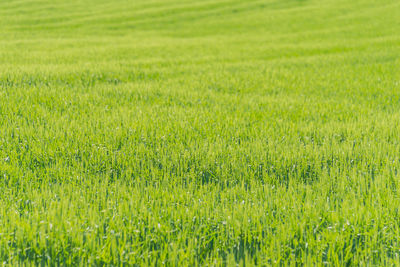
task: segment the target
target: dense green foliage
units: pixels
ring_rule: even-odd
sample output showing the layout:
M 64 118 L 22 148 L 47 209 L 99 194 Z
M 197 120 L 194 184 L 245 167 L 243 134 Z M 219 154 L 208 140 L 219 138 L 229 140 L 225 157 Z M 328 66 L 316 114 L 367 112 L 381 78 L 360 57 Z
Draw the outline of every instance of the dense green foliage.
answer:
M 24 263 L 62 265 L 161 265 L 176 266 L 253 264 L 264 265 L 305 263 L 337 265 L 353 264 L 380 265 L 400 262 L 400 2 L 393 0 L 204 0 L 114 0 L 2 0 L 0 6 L 0 259 L 4 264 Z

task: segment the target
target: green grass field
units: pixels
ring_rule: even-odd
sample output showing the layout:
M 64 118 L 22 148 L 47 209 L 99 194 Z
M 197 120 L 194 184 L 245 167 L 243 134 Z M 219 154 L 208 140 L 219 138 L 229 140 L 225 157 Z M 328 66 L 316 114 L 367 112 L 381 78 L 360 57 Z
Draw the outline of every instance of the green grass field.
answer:
M 1 0 L 0 5 L 0 260 L 4 265 L 101 266 L 192 266 L 349 265 L 400 265 L 400 2 L 395 0 L 121 0 Z

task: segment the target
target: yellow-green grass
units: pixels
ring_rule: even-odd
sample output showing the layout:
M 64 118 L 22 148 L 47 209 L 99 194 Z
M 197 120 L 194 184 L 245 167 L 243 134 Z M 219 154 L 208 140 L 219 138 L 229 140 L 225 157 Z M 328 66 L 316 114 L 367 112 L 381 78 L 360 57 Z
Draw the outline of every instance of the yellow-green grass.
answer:
M 2 0 L 0 6 L 0 261 L 7 265 L 58 265 L 173 266 L 296 265 L 400 265 L 400 34 L 400 2 L 393 0 L 220 0 L 193 1 L 189 0 L 118 0 L 114 1 L 92 0 Z

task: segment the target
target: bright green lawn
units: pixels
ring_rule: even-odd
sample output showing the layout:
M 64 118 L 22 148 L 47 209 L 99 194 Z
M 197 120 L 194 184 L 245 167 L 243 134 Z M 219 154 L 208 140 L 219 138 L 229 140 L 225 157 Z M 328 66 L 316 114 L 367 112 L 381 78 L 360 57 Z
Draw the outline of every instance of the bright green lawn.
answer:
M 396 0 L 131 0 L 1 0 L 0 5 L 0 262 L 7 264 L 94 265 L 181 266 L 288 265 L 297 263 L 334 266 L 343 265 L 380 265 L 400 264 L 400 2 Z

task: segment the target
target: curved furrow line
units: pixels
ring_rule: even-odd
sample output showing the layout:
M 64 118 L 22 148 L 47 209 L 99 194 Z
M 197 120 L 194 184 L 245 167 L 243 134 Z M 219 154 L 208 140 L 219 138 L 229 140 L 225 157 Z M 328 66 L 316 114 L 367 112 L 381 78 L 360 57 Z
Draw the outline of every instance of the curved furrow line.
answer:
M 172 19 L 175 20 L 183 18 L 187 18 L 196 17 L 194 18 L 208 17 L 215 14 L 222 15 L 228 11 L 234 11 L 234 13 L 240 13 L 241 11 L 253 9 L 264 1 L 253 1 L 253 5 L 244 4 L 239 1 L 235 2 L 234 6 L 232 1 L 227 1 L 225 2 L 219 2 L 213 5 L 207 5 L 203 4 L 195 7 L 185 8 L 181 7 L 169 8 L 157 10 L 158 14 L 152 9 L 150 14 L 142 11 L 136 13 L 134 9 L 128 11 L 120 12 L 116 9 L 115 14 L 101 14 L 103 11 L 97 10 L 98 14 L 81 14 L 85 17 L 73 13 L 66 16 L 53 15 L 52 17 L 42 17 L 34 21 L 30 18 L 28 18 L 24 21 L 19 20 L 19 23 L 16 28 L 18 29 L 18 25 L 28 24 L 30 25 L 34 23 L 34 27 L 38 28 L 48 26 L 47 24 L 52 24 L 50 28 L 56 28 L 57 26 L 66 27 L 80 24 L 83 25 L 88 25 L 97 23 L 107 25 L 113 27 L 113 23 L 118 25 L 131 23 L 135 24 L 159 23 L 161 24 L 167 22 Z M 71 16 L 76 18 L 71 20 Z M 132 18 L 134 22 L 129 22 Z M 140 17 L 144 17 L 141 21 Z M 158 17 L 155 21 L 154 17 Z
M 157 16 L 157 14 L 146 15 L 144 19 L 132 18 L 129 16 L 125 18 L 122 25 L 133 26 L 139 27 L 147 25 L 153 27 L 158 23 L 165 26 L 165 23 L 172 22 L 181 21 L 179 22 L 186 21 L 200 20 L 205 18 L 211 23 L 213 22 L 212 18 L 219 18 L 213 21 L 217 22 L 221 19 L 226 19 L 226 15 L 230 18 L 240 17 L 240 15 L 244 15 L 245 13 L 260 9 L 266 9 L 266 5 L 261 1 L 253 1 L 251 4 L 247 3 L 244 4 L 239 2 L 237 5 L 222 6 L 218 9 L 207 6 L 202 9 L 180 10 L 185 12 L 176 13 L 172 11 L 168 10 L 169 12 L 164 13 L 160 16 Z M 119 21 L 113 23 L 119 23 L 116 25 L 111 25 L 112 21 L 108 21 L 108 26 L 116 26 L 121 25 Z

